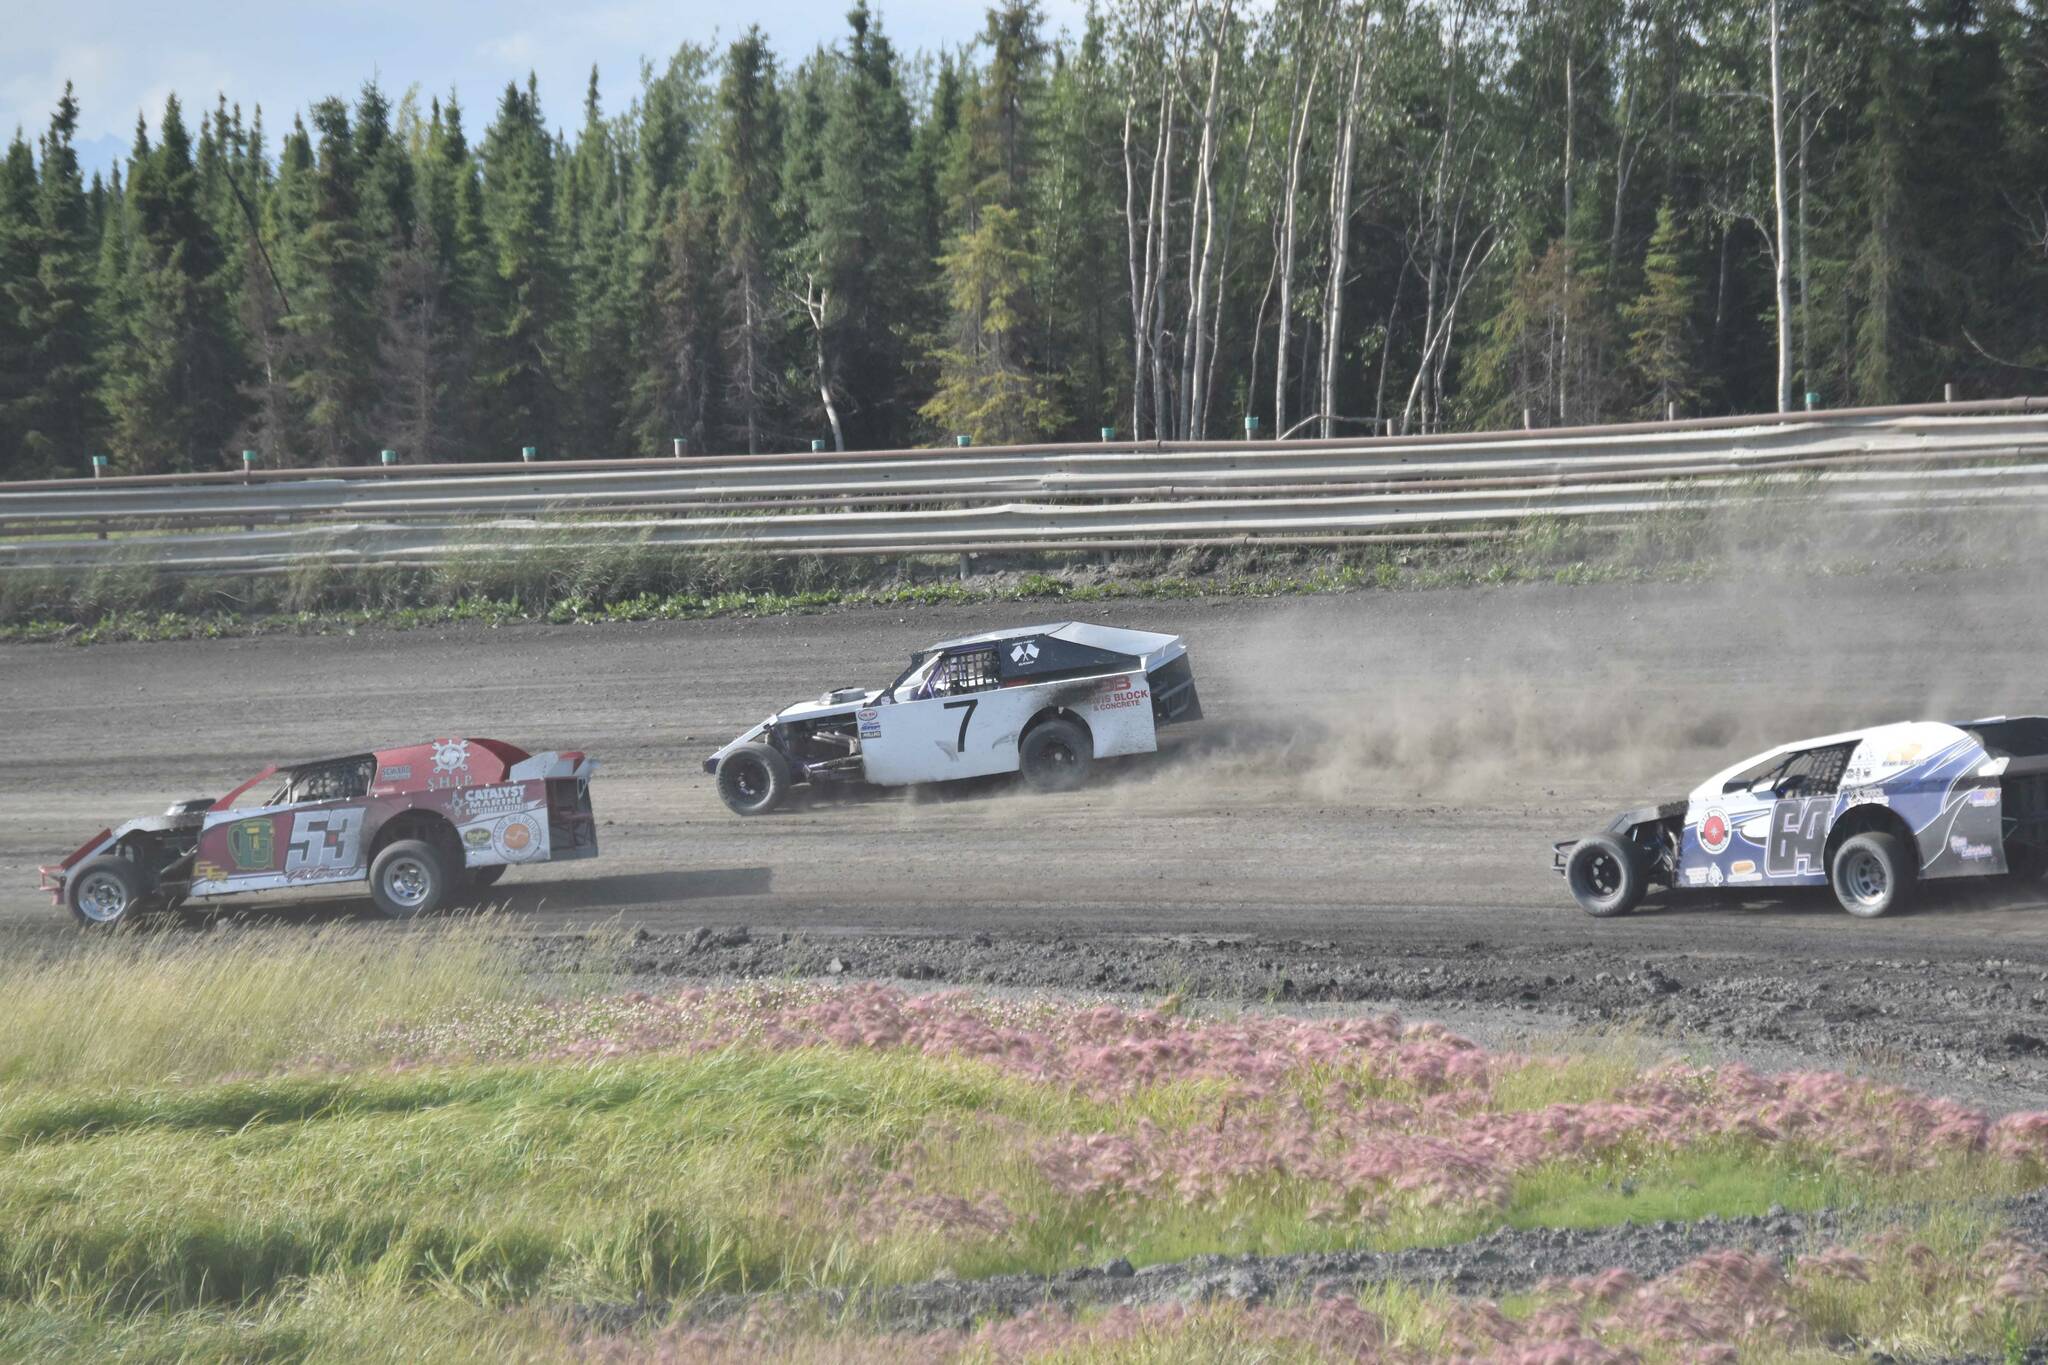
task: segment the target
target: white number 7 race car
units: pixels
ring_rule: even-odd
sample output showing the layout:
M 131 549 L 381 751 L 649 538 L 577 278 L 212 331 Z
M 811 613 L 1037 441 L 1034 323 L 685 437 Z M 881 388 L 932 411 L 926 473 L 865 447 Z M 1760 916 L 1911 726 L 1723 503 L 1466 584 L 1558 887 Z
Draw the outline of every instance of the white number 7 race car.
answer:
M 841 689 L 779 711 L 705 760 L 726 805 L 743 816 L 772 811 L 798 786 L 858 782 L 881 786 L 898 786 L 1018 772 L 1032 785 L 1046 790 L 1068 790 L 1085 782 L 1094 759 L 1156 751 L 1158 726 L 1202 718 L 1186 647 L 1177 636 L 1072 622 L 1000 631 L 942 643 L 919 652 L 895 682 L 877 690 Z
M 1843 908 L 1860 917 L 1882 916 L 1903 904 L 1921 880 L 2006 874 L 2036 878 L 2048 869 L 2048 717 L 1993 718 L 1962 723 L 1904 722 L 1784 745 L 1716 773 L 1681 802 L 1623 813 L 1600 834 L 1554 845 L 1554 864 L 1585 911 L 1601 918 L 1628 912 L 1653 884 L 1674 888 L 1776 888 L 1829 885 Z

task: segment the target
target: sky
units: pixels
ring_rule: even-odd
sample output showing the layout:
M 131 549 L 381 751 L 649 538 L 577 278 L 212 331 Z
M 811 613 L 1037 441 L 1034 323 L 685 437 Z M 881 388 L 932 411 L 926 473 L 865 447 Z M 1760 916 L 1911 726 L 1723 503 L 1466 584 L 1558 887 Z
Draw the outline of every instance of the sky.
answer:
M 350 96 L 374 73 L 394 101 L 416 82 L 424 95 L 458 90 L 474 137 L 488 120 L 505 83 L 536 72 L 549 124 L 572 131 L 580 123 L 583 87 L 595 62 L 606 109 L 615 113 L 630 101 L 643 57 L 662 64 L 682 41 L 727 42 L 748 24 L 760 23 L 779 57 L 799 56 L 846 33 L 844 16 L 852 0 L 751 0 L 725 5 L 695 0 L 508 0 L 504 3 L 457 3 L 453 0 L 266 0 L 204 0 L 174 7 L 157 0 L 3 0 L 13 19 L 0 18 L 0 140 L 20 126 L 33 146 L 68 78 L 82 106 L 78 143 L 86 173 L 111 167 L 131 147 L 137 111 L 146 111 L 153 130 L 168 93 L 177 92 L 191 122 L 223 92 L 246 111 L 260 102 L 272 153 L 294 114 L 329 93 Z M 964 44 L 983 28 L 985 4 L 962 0 L 870 0 L 899 51 Z M 1041 0 L 1049 32 L 1080 27 L 1086 0 Z

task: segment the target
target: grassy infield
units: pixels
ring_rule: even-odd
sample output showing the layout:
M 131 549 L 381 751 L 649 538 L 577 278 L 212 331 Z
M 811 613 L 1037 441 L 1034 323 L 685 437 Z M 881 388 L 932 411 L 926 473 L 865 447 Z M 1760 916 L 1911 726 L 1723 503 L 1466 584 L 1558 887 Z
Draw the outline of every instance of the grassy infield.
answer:
M 1301 1066 L 1260 1099 L 1231 1101 L 1210 1057 L 1125 1084 L 1086 1081 L 1087 1066 L 1059 1059 L 1049 1075 L 939 1047 L 853 1045 L 821 1021 L 840 997 L 802 989 L 780 1035 L 743 1027 L 789 1004 L 773 990 L 688 1014 L 571 982 L 568 1005 L 542 1005 L 486 925 L 400 935 L 333 929 L 95 942 L 53 958 L 0 965 L 0 1358 L 202 1359 L 695 1358 L 707 1352 L 999 1359 L 1039 1347 L 1073 1359 L 1294 1359 L 1357 1347 L 1325 1322 L 1294 1336 L 1279 1317 L 1237 1309 L 1004 1328 L 1006 1336 L 871 1339 L 856 1322 L 795 1321 L 715 1334 L 592 1338 L 565 1324 L 563 1304 L 685 1300 L 703 1291 L 841 1286 L 1098 1263 L 1121 1254 L 1140 1264 L 1215 1250 L 1278 1251 L 1459 1241 L 1501 1225 L 1566 1225 L 1930 1201 L 1942 1207 L 1908 1245 L 1843 1274 L 1798 1272 L 1776 1301 L 1798 1329 L 1745 1347 L 1749 1360 L 1820 1355 L 1823 1339 L 1854 1338 L 1912 1352 L 2003 1351 L 2048 1329 L 2037 1283 L 1992 1293 L 2002 1266 L 1973 1263 L 1996 1223 L 1954 1201 L 2040 1184 L 2040 1164 L 1970 1154 L 1887 1175 L 1837 1159 L 1822 1141 L 1627 1142 L 1594 1158 L 1538 1162 L 1512 1177 L 1505 1204 L 1481 1211 L 1397 1198 L 1375 1215 L 1331 1215 L 1309 1183 L 1256 1171 L 1200 1198 L 1062 1190 L 1031 1156 L 1046 1140 L 1163 1133 L 1162 1150 L 1193 1149 L 1237 1120 L 1306 1105 L 1334 1123 L 1367 1109 L 1317 1109 L 1347 1086 L 1351 1105 L 1419 1101 L 1428 1088 L 1401 1071 L 1439 1046 Z M 1476 1114 L 1525 1113 L 1613 1096 L 1639 1080 L 1639 1048 L 1610 1039 L 1555 1064 L 1493 1063 Z M 1388 1290 L 1366 1301 L 1389 1348 L 1434 1354 L 1475 1330 L 1445 1296 Z M 1071 1028 L 1073 1014 L 989 1005 L 1017 1027 Z M 1653 1359 L 1682 1356 L 1670 1343 L 1639 1343 Z M 1504 1306 L 1525 1317 L 1545 1304 L 1527 1296 Z

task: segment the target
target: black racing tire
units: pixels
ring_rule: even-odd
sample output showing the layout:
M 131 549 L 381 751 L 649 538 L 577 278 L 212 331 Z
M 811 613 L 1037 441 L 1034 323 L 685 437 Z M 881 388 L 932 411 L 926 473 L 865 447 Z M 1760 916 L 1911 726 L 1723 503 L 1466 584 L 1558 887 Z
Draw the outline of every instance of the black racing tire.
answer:
M 507 869 L 503 863 L 467 869 L 467 879 L 471 889 L 478 890 L 486 889 L 498 882 Z
M 1639 904 L 1648 890 L 1648 878 L 1641 850 L 1630 839 L 1603 832 L 1581 840 L 1572 849 L 1567 859 L 1566 879 L 1573 896 L 1588 914 L 1599 919 L 1627 914 Z
M 369 880 L 371 896 L 379 911 L 391 919 L 409 920 L 432 912 L 443 903 L 452 884 L 445 851 L 425 840 L 408 839 L 395 841 L 379 851 L 372 863 Z
M 1829 882 L 1840 905 L 1851 914 L 1861 918 L 1876 918 L 1898 910 L 1910 900 L 1917 880 L 1917 859 L 1911 855 L 1910 846 L 1893 833 L 1879 830 L 1849 837 L 1836 849 L 1829 866 Z
M 753 743 L 734 750 L 720 759 L 716 772 L 717 787 L 722 800 L 736 814 L 750 816 L 768 813 L 784 802 L 794 785 L 793 771 L 786 755 L 770 745 Z
M 1026 733 L 1019 746 L 1020 772 L 1027 784 L 1041 791 L 1059 792 L 1076 790 L 1087 782 L 1093 763 L 1092 744 L 1087 732 L 1077 723 L 1060 717 L 1040 722 Z
M 79 866 L 66 878 L 66 901 L 74 916 L 84 928 L 106 930 L 138 918 L 150 909 L 153 901 L 147 877 L 134 859 L 116 855 L 103 855 Z

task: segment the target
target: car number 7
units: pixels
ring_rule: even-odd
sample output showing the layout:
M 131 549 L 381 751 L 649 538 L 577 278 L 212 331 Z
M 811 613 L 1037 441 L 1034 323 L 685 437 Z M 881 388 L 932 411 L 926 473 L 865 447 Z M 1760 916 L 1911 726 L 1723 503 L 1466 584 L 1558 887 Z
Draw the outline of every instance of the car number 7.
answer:
M 964 708 L 956 745 L 956 754 L 964 754 L 965 742 L 970 721 L 978 702 L 978 698 L 944 703 L 943 709 L 951 710 Z

